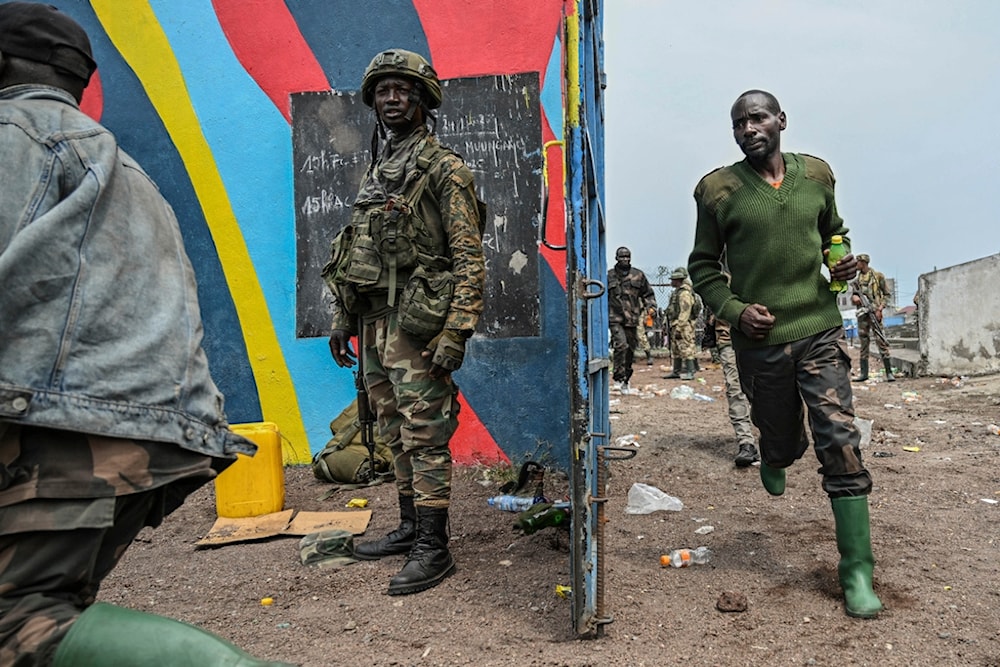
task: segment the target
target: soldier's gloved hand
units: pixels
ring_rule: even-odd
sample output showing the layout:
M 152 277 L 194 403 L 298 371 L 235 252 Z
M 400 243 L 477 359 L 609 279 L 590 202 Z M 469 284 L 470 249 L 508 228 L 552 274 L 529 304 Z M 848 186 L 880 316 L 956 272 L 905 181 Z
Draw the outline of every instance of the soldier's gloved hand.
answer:
M 431 358 L 432 366 L 429 372 L 432 377 L 439 378 L 460 368 L 464 359 L 466 336 L 460 331 L 452 329 L 445 329 L 430 341 L 422 353 L 423 358 Z
M 331 333 L 329 341 L 330 350 L 334 360 L 339 367 L 354 367 L 356 356 L 350 344 L 351 332 L 345 329 L 334 329 Z

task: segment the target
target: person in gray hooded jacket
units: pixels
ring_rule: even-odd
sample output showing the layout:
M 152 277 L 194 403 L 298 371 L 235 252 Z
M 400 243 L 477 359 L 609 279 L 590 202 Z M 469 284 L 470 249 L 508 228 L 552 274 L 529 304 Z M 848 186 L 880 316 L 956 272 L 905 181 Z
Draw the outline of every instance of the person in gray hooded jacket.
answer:
M 173 211 L 148 176 L 117 144 L 113 135 L 77 107 L 95 67 L 87 34 L 74 20 L 47 4 L 11 2 L 0 5 L 0 166 L 4 193 L 0 201 L 0 464 L 0 665 L 238 664 L 265 665 L 221 639 L 191 625 L 94 601 L 101 583 L 142 528 L 159 524 L 185 497 L 231 463 L 237 452 L 253 454 L 254 444 L 228 430 L 222 396 L 212 380 L 202 345 L 202 327 L 195 279 Z

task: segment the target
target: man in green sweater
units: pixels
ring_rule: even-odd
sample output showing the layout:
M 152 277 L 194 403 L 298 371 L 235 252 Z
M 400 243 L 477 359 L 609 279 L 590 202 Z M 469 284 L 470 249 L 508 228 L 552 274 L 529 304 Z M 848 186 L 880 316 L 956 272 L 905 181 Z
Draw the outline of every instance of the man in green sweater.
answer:
M 695 289 L 717 316 L 734 324 L 731 333 L 743 389 L 751 404 L 751 418 L 760 431 L 761 479 L 768 493 L 781 496 L 785 487 L 785 469 L 805 454 L 809 443 L 804 426 L 803 403 L 808 410 L 814 448 L 835 518 L 837 546 L 841 557 L 838 570 L 849 616 L 872 618 L 883 608 L 871 585 L 873 568 L 868 500 L 873 482 L 861 459 L 859 430 L 854 425 L 849 359 L 835 296 L 821 271 L 833 235 L 841 235 L 848 244 L 846 227 L 836 211 L 833 174 L 825 162 L 812 156 L 780 152 L 780 136 L 788 120 L 774 96 L 758 89 L 741 94 L 731 108 L 733 134 L 746 159 L 703 176 L 696 188 L 697 222 L 694 247 L 689 259 L 689 270 Z M 858 273 L 856 260 L 850 253 L 831 269 L 832 279 L 849 281 Z M 731 274 L 731 285 L 726 283 L 723 261 Z

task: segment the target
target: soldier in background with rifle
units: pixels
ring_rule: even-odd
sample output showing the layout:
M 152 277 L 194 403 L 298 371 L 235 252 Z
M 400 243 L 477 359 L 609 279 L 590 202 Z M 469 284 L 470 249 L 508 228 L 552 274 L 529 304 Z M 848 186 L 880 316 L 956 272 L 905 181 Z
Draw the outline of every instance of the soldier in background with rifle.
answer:
M 856 308 L 860 343 L 860 375 L 853 381 L 858 382 L 866 381 L 869 376 L 869 363 L 871 332 L 875 333 L 876 342 L 885 371 L 887 382 L 894 382 L 895 378 L 892 371 L 889 344 L 881 325 L 883 308 L 888 300 L 889 295 L 884 274 L 869 267 L 870 256 L 866 254 L 858 254 L 857 259 L 859 274 L 851 284 L 853 292 L 851 299 Z
M 442 103 L 442 86 L 431 64 L 419 54 L 394 48 L 376 55 L 363 74 L 361 93 L 363 103 L 375 111 L 371 164 L 361 183 L 350 222 L 334 240 L 331 259 L 322 274 L 333 295 L 333 318 L 330 345 L 334 361 L 343 368 L 356 363 L 349 337 L 357 333 L 363 366 L 359 388 L 359 417 L 370 404 L 377 416 L 380 434 L 392 452 L 400 509 L 400 526 L 383 538 L 355 546 L 355 557 L 370 560 L 406 553 L 406 562 L 389 583 L 389 595 L 411 594 L 436 586 L 456 569 L 447 544 L 452 465 L 448 442 L 458 426 L 458 388 L 450 375 L 463 364 L 466 341 L 471 337 L 482 312 L 486 269 L 481 234 L 486 209 L 476 196 L 472 173 L 458 154 L 441 144 L 427 124 L 437 124 L 434 112 Z M 362 385 L 371 401 L 362 400 Z

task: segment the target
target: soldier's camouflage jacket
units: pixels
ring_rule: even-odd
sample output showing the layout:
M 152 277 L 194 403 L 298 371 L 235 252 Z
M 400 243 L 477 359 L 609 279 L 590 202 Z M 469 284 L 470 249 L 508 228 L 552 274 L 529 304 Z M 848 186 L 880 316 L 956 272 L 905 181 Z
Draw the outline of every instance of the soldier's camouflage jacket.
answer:
M 616 324 L 621 324 L 628 327 L 636 327 L 639 323 L 641 317 L 651 308 L 656 308 L 655 294 L 645 275 L 641 270 L 631 267 L 627 273 L 620 272 L 617 267 L 612 267 L 608 272 L 608 293 L 609 323 Z

